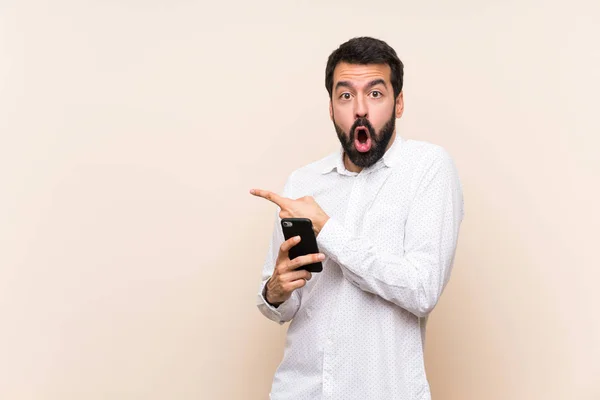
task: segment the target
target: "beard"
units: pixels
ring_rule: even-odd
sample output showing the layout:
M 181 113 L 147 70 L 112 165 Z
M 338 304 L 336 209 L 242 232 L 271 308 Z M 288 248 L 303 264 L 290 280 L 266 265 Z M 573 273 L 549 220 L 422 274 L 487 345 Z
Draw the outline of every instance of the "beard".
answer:
M 395 124 L 396 118 L 393 110 L 391 117 L 381 129 L 377 133 L 370 122 L 367 118 L 360 118 L 356 120 L 348 132 L 344 132 L 342 128 L 337 125 L 334 116 L 333 121 L 338 138 L 346 154 L 351 162 L 358 167 L 362 168 L 366 168 L 375 164 L 378 160 L 382 158 L 390 141 L 395 129 Z M 372 142 L 371 148 L 366 152 L 359 152 L 354 145 L 356 132 L 357 127 L 363 127 L 367 129 Z

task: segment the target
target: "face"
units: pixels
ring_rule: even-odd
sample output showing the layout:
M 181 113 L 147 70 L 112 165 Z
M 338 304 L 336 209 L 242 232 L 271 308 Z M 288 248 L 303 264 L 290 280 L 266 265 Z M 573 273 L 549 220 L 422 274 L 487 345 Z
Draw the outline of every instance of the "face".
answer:
M 368 167 L 376 163 L 385 153 L 395 133 L 395 119 L 401 117 L 403 110 L 403 97 L 401 92 L 395 100 L 391 79 L 391 68 L 386 64 L 369 64 L 365 65 L 341 63 L 334 69 L 332 97 L 330 104 L 330 116 L 334 124 L 338 137 L 347 156 L 351 163 L 360 168 Z

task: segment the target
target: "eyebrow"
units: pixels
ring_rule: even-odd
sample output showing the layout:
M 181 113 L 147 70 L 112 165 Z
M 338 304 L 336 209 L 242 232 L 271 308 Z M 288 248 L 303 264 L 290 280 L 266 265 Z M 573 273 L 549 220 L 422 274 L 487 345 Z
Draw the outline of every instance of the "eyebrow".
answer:
M 368 83 L 366 86 L 367 89 L 375 86 L 380 84 L 384 86 L 387 90 L 387 86 L 386 83 L 383 79 L 375 79 Z M 335 90 L 339 89 L 340 87 L 344 87 L 352 89 L 354 89 L 354 85 L 353 85 L 348 81 L 338 81 L 336 85 Z

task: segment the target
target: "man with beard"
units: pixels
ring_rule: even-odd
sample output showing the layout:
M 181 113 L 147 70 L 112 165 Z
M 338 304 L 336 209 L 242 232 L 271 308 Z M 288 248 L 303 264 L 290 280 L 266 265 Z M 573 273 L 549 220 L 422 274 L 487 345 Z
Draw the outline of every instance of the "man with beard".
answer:
M 363 37 L 349 40 L 332 53 L 327 61 L 325 82 L 330 98 L 329 109 L 341 146 L 339 151 L 295 171 L 289 177 L 281 195 L 254 188 L 250 193 L 276 203 L 279 213 L 264 268 L 258 298 L 258 307 L 265 316 L 281 324 L 290 321 L 283 359 L 275 374 L 270 395 L 271 400 L 333 399 L 337 400 L 430 399 L 430 391 L 425 372 L 423 356 L 426 322 L 450 277 L 463 211 L 462 189 L 453 161 L 442 147 L 425 142 L 405 139 L 396 133 L 395 120 L 403 114 L 403 65 L 392 48 L 384 42 L 373 38 Z M 299 242 L 298 237 L 285 241 L 280 226 L 280 217 L 311 218 L 321 253 L 290 259 L 287 251 Z M 323 262 L 323 272 L 313 274 L 296 268 L 316 262 Z

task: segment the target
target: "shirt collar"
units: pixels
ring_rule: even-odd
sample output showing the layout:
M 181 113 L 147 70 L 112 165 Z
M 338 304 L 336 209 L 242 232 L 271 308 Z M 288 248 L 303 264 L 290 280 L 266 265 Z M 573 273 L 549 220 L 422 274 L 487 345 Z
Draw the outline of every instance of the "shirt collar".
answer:
M 399 148 L 400 148 L 405 140 L 400 135 L 396 134 L 396 138 L 384 155 L 377 163 L 370 167 L 363 169 L 365 170 L 374 169 L 379 169 L 381 165 L 388 167 L 393 167 L 398 161 Z M 326 174 L 336 169 L 338 173 L 346 175 L 355 175 L 357 174 L 346 169 L 343 161 L 344 157 L 344 151 L 342 146 L 340 145 L 337 152 L 326 158 L 321 174 Z

